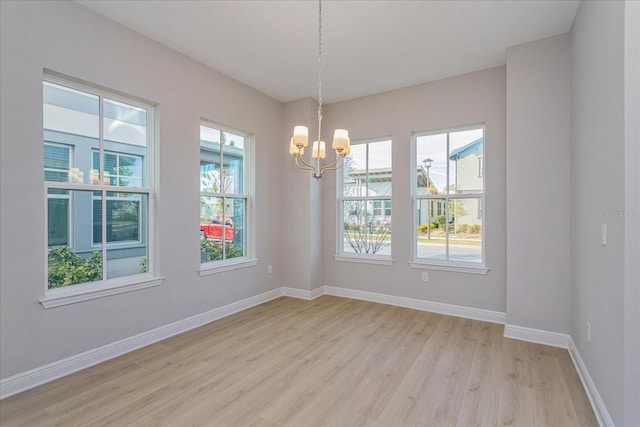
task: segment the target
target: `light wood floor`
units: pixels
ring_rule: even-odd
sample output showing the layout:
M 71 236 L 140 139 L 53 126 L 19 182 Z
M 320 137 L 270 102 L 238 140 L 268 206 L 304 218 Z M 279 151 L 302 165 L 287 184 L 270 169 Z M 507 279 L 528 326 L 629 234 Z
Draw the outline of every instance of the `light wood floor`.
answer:
M 264 426 L 394 426 L 417 425 L 431 426 L 496 425 L 523 426 L 594 426 L 598 425 L 579 379 L 566 350 L 502 338 L 503 326 L 362 301 L 325 296 L 310 301 L 280 298 L 39 387 L 0 402 L 1 426 Z

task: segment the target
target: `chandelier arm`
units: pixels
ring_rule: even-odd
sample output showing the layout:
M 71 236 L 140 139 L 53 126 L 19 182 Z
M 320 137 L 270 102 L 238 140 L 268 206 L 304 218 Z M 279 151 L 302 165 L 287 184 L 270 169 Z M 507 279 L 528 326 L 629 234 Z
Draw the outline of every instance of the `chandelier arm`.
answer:
M 342 167 L 343 160 L 343 156 L 339 155 L 337 159 L 331 164 L 325 166 L 320 169 L 320 174 L 323 174 L 324 171 L 331 170 L 336 170 Z
M 306 170 L 310 170 L 316 172 L 316 168 L 310 164 L 305 161 L 300 155 L 295 155 L 295 161 L 297 166 L 301 169 Z M 299 163 L 302 162 L 302 165 Z

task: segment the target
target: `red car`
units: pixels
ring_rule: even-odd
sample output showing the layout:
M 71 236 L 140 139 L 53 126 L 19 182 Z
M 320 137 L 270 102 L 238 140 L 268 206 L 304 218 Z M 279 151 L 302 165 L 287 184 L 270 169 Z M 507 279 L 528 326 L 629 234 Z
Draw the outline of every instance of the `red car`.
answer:
M 220 218 L 214 218 L 209 222 L 200 224 L 201 235 L 201 239 L 205 239 L 222 240 L 222 233 L 223 225 L 221 222 Z M 225 219 L 224 228 L 225 241 L 231 241 L 234 239 L 235 233 L 233 222 L 229 217 Z

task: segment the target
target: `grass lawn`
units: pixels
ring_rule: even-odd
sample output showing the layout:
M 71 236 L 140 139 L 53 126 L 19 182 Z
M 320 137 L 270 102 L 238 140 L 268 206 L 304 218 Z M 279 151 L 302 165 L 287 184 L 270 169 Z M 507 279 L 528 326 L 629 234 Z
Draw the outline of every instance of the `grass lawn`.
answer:
M 480 246 L 482 245 L 482 237 L 481 233 L 456 233 L 450 232 L 449 237 L 449 242 L 453 244 Z M 445 243 L 445 231 L 442 229 L 431 229 L 430 240 L 428 237 L 428 233 L 419 233 L 418 242 L 423 243 Z

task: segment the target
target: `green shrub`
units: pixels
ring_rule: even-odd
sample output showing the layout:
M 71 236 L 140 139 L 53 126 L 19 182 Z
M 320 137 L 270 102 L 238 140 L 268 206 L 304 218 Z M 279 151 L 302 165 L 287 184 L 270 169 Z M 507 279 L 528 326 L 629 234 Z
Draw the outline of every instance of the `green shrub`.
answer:
M 477 234 L 481 232 L 481 225 L 479 224 L 473 224 L 470 229 L 471 233 Z
M 99 251 L 94 251 L 88 259 L 74 252 L 68 247 L 57 247 L 49 250 L 48 255 L 48 288 L 57 288 L 82 283 L 92 282 L 102 279 L 102 257 Z
M 446 223 L 446 216 L 444 215 L 438 215 L 436 219 L 438 224 L 442 226 Z
M 139 263 L 140 267 L 139 273 L 146 273 L 148 268 L 148 262 L 146 257 L 141 259 L 140 259 Z
M 462 224 L 458 226 L 457 231 L 463 233 L 467 233 L 469 230 L 469 225 L 467 224 Z
M 219 241 L 204 239 L 200 241 L 202 257 L 201 262 L 209 262 L 223 259 L 222 252 L 222 243 Z M 226 259 L 244 256 L 242 247 L 237 247 L 230 242 L 226 242 L 225 249 L 226 254 L 225 259 Z

